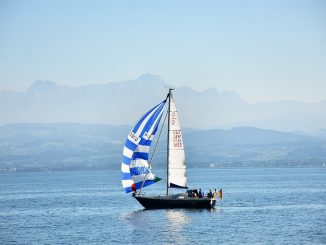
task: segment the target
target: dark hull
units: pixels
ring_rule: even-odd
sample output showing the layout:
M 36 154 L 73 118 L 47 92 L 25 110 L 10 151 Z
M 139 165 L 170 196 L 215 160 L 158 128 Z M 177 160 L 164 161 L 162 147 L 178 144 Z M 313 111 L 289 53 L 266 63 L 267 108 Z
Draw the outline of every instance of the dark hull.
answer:
M 216 200 L 215 199 L 207 198 L 196 198 L 184 197 L 180 198 L 180 196 L 146 196 L 136 195 L 135 197 L 140 204 L 146 209 L 173 209 L 177 208 L 196 209 L 209 209 L 213 208 L 216 202 Z

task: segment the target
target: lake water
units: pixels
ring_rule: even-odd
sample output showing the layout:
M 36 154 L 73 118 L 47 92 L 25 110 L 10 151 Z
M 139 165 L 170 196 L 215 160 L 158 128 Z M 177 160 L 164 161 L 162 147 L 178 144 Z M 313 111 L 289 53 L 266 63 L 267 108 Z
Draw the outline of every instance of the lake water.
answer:
M 210 188 L 223 188 L 223 202 L 219 201 L 216 208 L 212 210 L 143 210 L 139 203 L 128 194 L 123 193 L 119 171 L 91 171 L 40 173 L 16 173 L 0 174 L 0 244 L 192 244 L 326 244 L 326 168 L 301 168 L 247 169 L 188 169 L 188 180 L 191 187 L 200 187 L 206 191 Z M 146 189 L 147 193 L 165 194 L 165 183 L 162 181 Z M 164 177 L 165 171 L 158 171 L 156 175 Z

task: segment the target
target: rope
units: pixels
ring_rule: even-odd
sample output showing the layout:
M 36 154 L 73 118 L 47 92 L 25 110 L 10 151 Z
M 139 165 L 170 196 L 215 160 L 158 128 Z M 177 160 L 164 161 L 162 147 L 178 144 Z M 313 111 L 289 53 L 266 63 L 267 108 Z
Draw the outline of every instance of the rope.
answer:
M 163 127 L 165 124 L 166 118 L 168 113 L 166 113 L 163 123 L 161 127 L 161 129 L 159 133 L 158 138 L 155 145 L 153 152 L 151 156 L 151 158 L 149 162 L 149 166 L 151 169 L 151 163 L 155 152 L 160 138 L 163 128 Z

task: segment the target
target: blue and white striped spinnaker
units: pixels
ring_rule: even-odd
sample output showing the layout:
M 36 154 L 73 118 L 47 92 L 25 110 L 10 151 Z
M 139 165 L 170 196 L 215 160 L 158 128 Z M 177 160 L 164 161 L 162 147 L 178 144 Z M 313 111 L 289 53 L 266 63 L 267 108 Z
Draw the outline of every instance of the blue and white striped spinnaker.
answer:
M 148 161 L 149 149 L 153 139 L 156 132 L 163 113 L 166 102 L 165 100 L 154 107 L 143 115 L 137 123 L 129 134 L 126 141 L 124 146 L 123 153 L 121 168 L 122 174 L 122 185 L 126 193 L 130 192 L 135 191 L 143 187 L 153 184 L 161 179 L 155 176 L 150 170 Z

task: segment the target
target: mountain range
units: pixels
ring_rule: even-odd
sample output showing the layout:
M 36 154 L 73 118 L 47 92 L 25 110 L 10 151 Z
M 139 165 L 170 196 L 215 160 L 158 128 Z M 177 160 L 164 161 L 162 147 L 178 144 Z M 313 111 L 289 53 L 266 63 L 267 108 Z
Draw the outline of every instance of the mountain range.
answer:
M 174 86 L 164 81 L 158 76 L 150 74 L 144 74 L 136 79 L 122 82 L 80 86 L 75 87 L 63 85 L 50 81 L 36 81 L 24 92 L 0 91 L 0 124 L 15 123 L 56 123 L 60 122 L 71 123 L 105 124 L 118 125 L 133 124 L 141 114 L 165 98 L 169 87 Z M 326 100 L 318 103 L 308 103 L 297 101 L 263 102 L 250 103 L 241 98 L 239 94 L 233 91 L 219 91 L 214 88 L 209 88 L 203 91 L 199 92 L 187 87 L 180 87 L 175 89 L 174 94 L 180 117 L 181 122 L 184 127 L 201 129 L 226 128 L 246 126 L 286 131 L 314 131 L 320 128 L 325 128 L 326 122 Z

